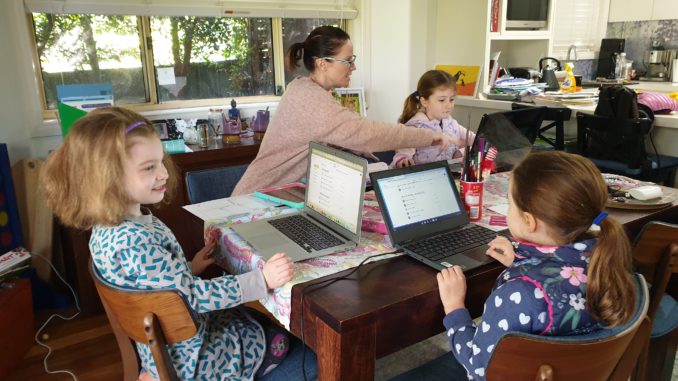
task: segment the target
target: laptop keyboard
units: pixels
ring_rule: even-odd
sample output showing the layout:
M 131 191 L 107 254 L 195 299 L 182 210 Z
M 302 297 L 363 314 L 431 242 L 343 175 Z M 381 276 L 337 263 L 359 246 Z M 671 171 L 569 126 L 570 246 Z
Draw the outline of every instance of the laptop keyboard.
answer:
M 293 215 L 286 217 L 269 221 L 267 222 L 272 225 L 278 230 L 290 239 L 303 248 L 308 252 L 317 251 L 343 244 L 344 242 L 313 223 L 301 215 Z
M 471 227 L 442 234 L 423 240 L 406 245 L 405 248 L 432 261 L 436 261 L 452 255 L 461 253 L 476 247 L 484 245 L 496 237 L 497 233 L 491 230 L 475 225 L 471 225 Z

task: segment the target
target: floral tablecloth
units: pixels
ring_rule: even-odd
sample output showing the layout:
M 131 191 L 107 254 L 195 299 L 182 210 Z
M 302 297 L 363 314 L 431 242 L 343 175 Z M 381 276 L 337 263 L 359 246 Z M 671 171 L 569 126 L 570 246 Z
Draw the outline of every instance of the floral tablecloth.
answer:
M 291 290 L 294 285 L 352 268 L 371 255 L 394 251 L 388 236 L 376 231 L 384 231 L 378 227 L 378 207 L 372 191 L 365 194 L 365 206 L 362 214 L 370 220 L 370 224 L 364 224 L 359 246 L 352 250 L 311 259 L 295 263 L 295 277 L 283 287 L 274 290 L 261 302 L 288 330 L 290 325 L 291 305 Z M 233 275 L 248 272 L 255 268 L 262 268 L 265 262 L 262 256 L 229 227 L 233 224 L 242 223 L 285 214 L 296 213 L 298 210 L 271 203 L 245 213 L 240 210 L 235 214 L 229 214 L 228 210 L 223 211 L 224 217 L 205 221 L 205 228 L 217 228 L 221 233 L 216 263 Z M 506 228 L 505 217 L 490 208 L 507 203 L 506 194 L 509 174 L 490 175 L 484 186 L 483 203 L 483 215 L 478 224 L 498 231 Z M 376 261 L 403 254 L 375 258 Z

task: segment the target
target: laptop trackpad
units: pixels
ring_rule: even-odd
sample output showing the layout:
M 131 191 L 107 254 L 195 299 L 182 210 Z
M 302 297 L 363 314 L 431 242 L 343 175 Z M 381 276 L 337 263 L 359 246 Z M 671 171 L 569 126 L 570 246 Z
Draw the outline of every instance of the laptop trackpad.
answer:
M 473 251 L 458 254 L 443 259 L 440 263 L 445 262 L 449 263 L 453 265 L 458 265 L 462 267 L 462 269 L 470 269 L 478 267 L 483 264 L 490 261 L 492 258 L 486 255 L 483 251 L 479 250 L 471 250 Z

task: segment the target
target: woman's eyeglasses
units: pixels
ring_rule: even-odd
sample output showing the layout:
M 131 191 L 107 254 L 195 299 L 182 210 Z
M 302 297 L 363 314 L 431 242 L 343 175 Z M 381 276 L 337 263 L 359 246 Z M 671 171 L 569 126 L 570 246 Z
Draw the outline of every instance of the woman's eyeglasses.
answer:
M 354 66 L 355 64 L 356 59 L 356 55 L 353 55 L 351 59 L 350 60 L 346 60 L 333 57 L 320 57 L 320 59 L 328 60 L 331 61 L 335 61 L 343 64 L 349 67 Z

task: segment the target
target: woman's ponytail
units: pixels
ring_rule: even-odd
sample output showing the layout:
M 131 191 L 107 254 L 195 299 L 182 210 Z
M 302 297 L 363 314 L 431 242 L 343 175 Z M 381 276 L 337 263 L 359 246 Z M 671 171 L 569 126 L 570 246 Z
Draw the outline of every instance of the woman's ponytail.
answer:
M 288 69 L 292 74 L 300 65 L 298 61 L 301 61 L 303 57 L 304 46 L 304 42 L 299 42 L 291 45 L 288 49 L 287 53 L 285 57 L 285 62 Z

